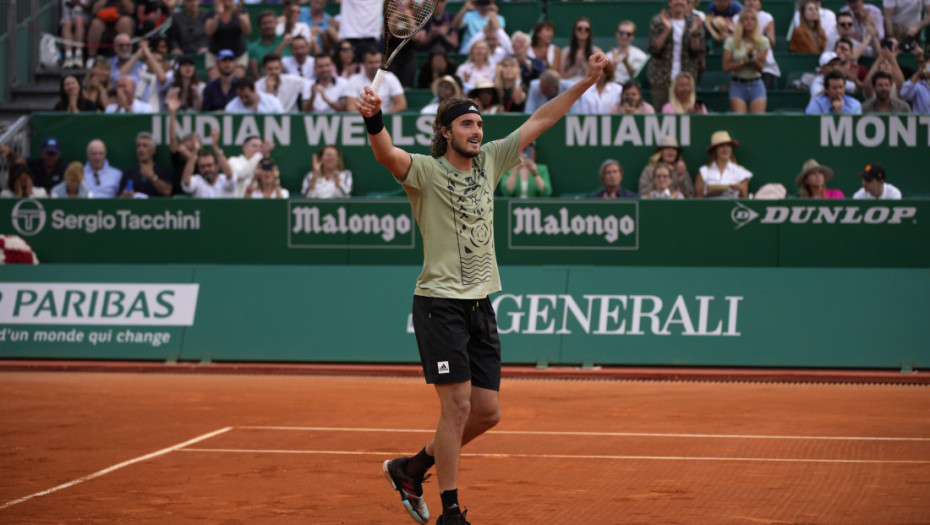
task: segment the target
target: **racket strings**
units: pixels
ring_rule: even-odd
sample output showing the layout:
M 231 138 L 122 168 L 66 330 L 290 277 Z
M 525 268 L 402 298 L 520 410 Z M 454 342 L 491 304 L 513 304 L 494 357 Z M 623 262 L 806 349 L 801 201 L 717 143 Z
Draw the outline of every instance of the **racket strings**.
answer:
M 386 22 L 386 27 L 390 34 L 397 38 L 408 38 L 415 34 L 427 21 L 435 8 L 436 0 L 390 0 L 385 3 L 384 15 Z

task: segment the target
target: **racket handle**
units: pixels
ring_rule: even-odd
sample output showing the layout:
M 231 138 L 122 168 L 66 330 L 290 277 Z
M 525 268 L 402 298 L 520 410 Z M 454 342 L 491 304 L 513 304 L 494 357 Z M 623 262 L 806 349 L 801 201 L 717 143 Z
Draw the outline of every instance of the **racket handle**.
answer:
M 386 70 L 379 68 L 374 79 L 371 84 L 371 89 L 377 94 L 384 80 L 385 76 Z

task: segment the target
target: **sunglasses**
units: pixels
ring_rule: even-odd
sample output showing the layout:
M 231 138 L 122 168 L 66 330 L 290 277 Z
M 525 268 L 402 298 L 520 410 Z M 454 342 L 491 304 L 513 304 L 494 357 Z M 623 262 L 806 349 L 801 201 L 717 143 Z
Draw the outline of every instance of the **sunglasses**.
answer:
M 342 47 L 341 46 L 340 51 L 353 51 L 353 48 L 349 47 Z
M 617 34 L 622 37 L 633 36 L 634 33 L 625 31 L 617 31 Z
M 841 27 L 853 27 L 854 24 L 850 22 L 845 22 L 847 23 L 838 23 L 837 25 Z
M 576 28 L 576 31 L 589 32 L 590 32 L 590 27 L 586 26 L 580 26 Z

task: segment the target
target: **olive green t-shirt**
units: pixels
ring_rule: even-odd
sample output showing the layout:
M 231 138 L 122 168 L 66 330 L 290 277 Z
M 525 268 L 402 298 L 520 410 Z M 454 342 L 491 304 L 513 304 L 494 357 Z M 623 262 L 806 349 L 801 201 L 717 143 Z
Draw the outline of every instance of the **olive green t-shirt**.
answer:
M 494 229 L 493 221 L 494 191 L 504 172 L 519 163 L 520 131 L 516 130 L 504 139 L 494 140 L 483 145 L 478 156 L 472 159 L 472 171 L 464 172 L 455 169 L 444 157 L 436 158 L 427 155 L 411 154 L 412 163 L 404 180 L 397 179 L 402 185 L 407 194 L 423 239 L 424 255 L 423 269 L 417 281 L 415 295 L 444 298 L 479 299 L 501 290 L 500 281 L 494 248 Z

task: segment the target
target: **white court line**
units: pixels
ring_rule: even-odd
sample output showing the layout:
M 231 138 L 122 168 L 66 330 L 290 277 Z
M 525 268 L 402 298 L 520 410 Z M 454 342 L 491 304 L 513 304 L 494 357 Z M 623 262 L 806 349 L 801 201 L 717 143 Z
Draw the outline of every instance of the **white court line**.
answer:
M 586 459 L 609 460 L 666 460 L 689 461 L 719 461 L 762 462 L 823 463 L 861 464 L 930 464 L 930 460 L 878 460 L 781 458 L 723 457 L 658 456 L 608 455 L 530 454 L 467 453 L 466 453 L 461 456 L 474 457 L 518 458 L 549 459 Z M 251 449 L 225 449 L 183 448 L 180 452 L 271 454 L 304 454 L 327 455 L 372 455 L 394 457 L 404 454 L 399 452 L 342 451 L 320 450 L 273 450 Z
M 684 438 L 752 439 L 812 440 L 880 441 L 930 441 L 930 438 L 918 437 L 882 437 L 850 436 L 808 436 L 776 435 L 700 434 L 674 433 L 641 433 L 605 432 L 547 431 L 520 431 L 492 430 L 484 434 L 519 435 L 589 436 L 594 437 L 661 437 Z M 401 429 L 379 428 L 325 427 L 294 427 L 272 426 L 241 426 L 236 429 L 299 431 L 367 432 L 408 433 L 434 433 L 436 429 Z
M 226 427 L 216 431 L 208 433 L 176 445 L 142 456 L 120 463 L 86 476 L 71 481 L 44 491 L 38 492 L 0 505 L 0 510 L 29 500 L 36 497 L 42 496 L 67 488 L 74 486 L 80 483 L 100 477 L 114 471 L 133 464 L 148 460 L 205 440 L 226 432 L 232 430 L 233 427 Z

